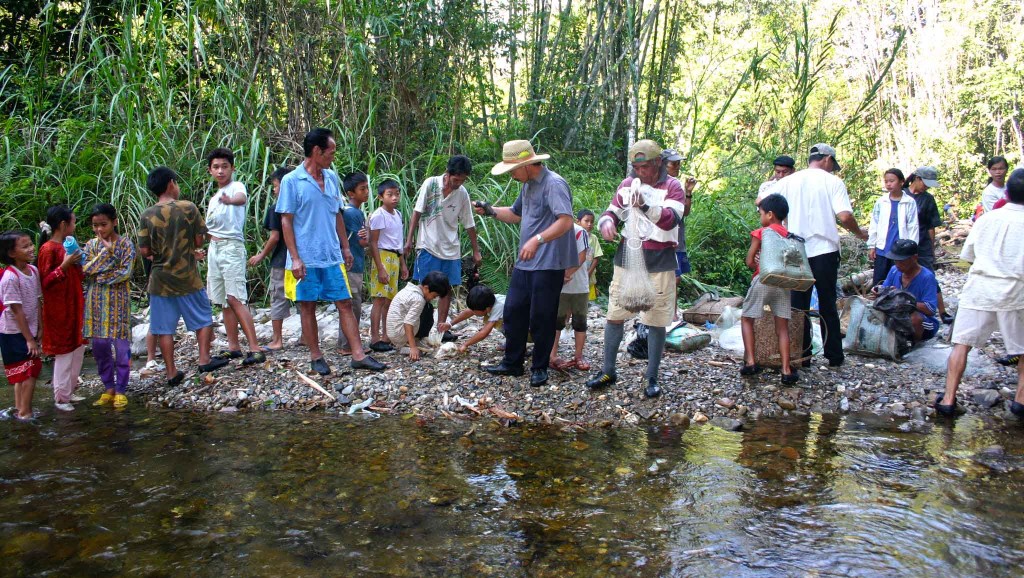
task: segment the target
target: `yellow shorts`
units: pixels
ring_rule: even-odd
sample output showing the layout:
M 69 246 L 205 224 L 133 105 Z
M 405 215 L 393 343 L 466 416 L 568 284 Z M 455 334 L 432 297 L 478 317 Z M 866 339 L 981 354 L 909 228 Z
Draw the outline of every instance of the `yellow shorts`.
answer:
M 368 272 L 370 281 L 369 290 L 369 298 L 380 298 L 393 299 L 398 291 L 398 285 L 400 269 L 400 255 L 394 252 L 386 250 L 380 250 L 381 261 L 389 278 L 387 284 L 382 284 L 378 279 L 375 262 L 370 261 L 371 265 Z
M 286 269 L 284 275 L 284 293 L 286 299 L 293 302 L 297 302 L 296 295 L 298 282 L 290 269 Z M 340 299 L 346 299 L 350 298 L 349 291 L 350 286 L 346 268 L 344 263 L 338 264 L 344 281 L 344 289 L 343 294 L 329 295 L 325 298 L 320 300 L 329 301 Z

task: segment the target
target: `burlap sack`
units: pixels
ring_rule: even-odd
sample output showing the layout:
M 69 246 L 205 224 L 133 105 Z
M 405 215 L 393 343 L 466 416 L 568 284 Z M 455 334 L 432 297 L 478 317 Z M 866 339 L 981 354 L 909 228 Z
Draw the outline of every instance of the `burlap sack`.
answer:
M 722 298 L 713 293 L 704 293 L 694 304 L 694 305 L 682 313 L 683 320 L 689 323 L 701 326 L 706 322 L 716 323 L 725 308 L 729 306 L 741 308 L 743 303 L 743 297 L 736 297 Z

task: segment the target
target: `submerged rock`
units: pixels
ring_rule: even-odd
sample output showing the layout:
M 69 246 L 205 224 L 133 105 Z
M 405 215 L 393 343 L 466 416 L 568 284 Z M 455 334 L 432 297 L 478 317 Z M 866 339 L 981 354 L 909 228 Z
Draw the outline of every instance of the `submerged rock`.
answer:
M 715 426 L 728 431 L 739 431 L 743 426 L 743 422 L 739 420 L 721 416 L 710 419 L 708 423 L 713 426 Z

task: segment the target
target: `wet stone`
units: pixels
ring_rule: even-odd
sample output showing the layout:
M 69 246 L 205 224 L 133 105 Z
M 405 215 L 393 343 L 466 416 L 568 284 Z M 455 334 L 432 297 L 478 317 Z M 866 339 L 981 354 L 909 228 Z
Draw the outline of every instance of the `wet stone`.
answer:
M 681 413 L 675 413 L 670 416 L 670 421 L 671 425 L 679 428 L 683 428 L 689 426 L 690 422 L 690 418 L 688 415 Z
M 711 419 L 708 423 L 712 425 L 728 431 L 739 431 L 743 426 L 743 421 L 722 416 L 719 416 Z
M 990 408 L 997 404 L 1001 399 L 1000 392 L 988 389 L 976 390 L 972 393 L 972 401 L 976 404 L 984 408 Z

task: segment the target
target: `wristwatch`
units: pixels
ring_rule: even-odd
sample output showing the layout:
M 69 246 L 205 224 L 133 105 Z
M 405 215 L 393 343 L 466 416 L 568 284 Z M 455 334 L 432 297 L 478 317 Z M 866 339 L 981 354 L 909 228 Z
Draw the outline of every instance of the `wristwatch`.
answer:
M 544 244 L 545 242 L 545 240 L 541 234 L 537 234 L 535 238 L 537 240 L 538 244 Z

